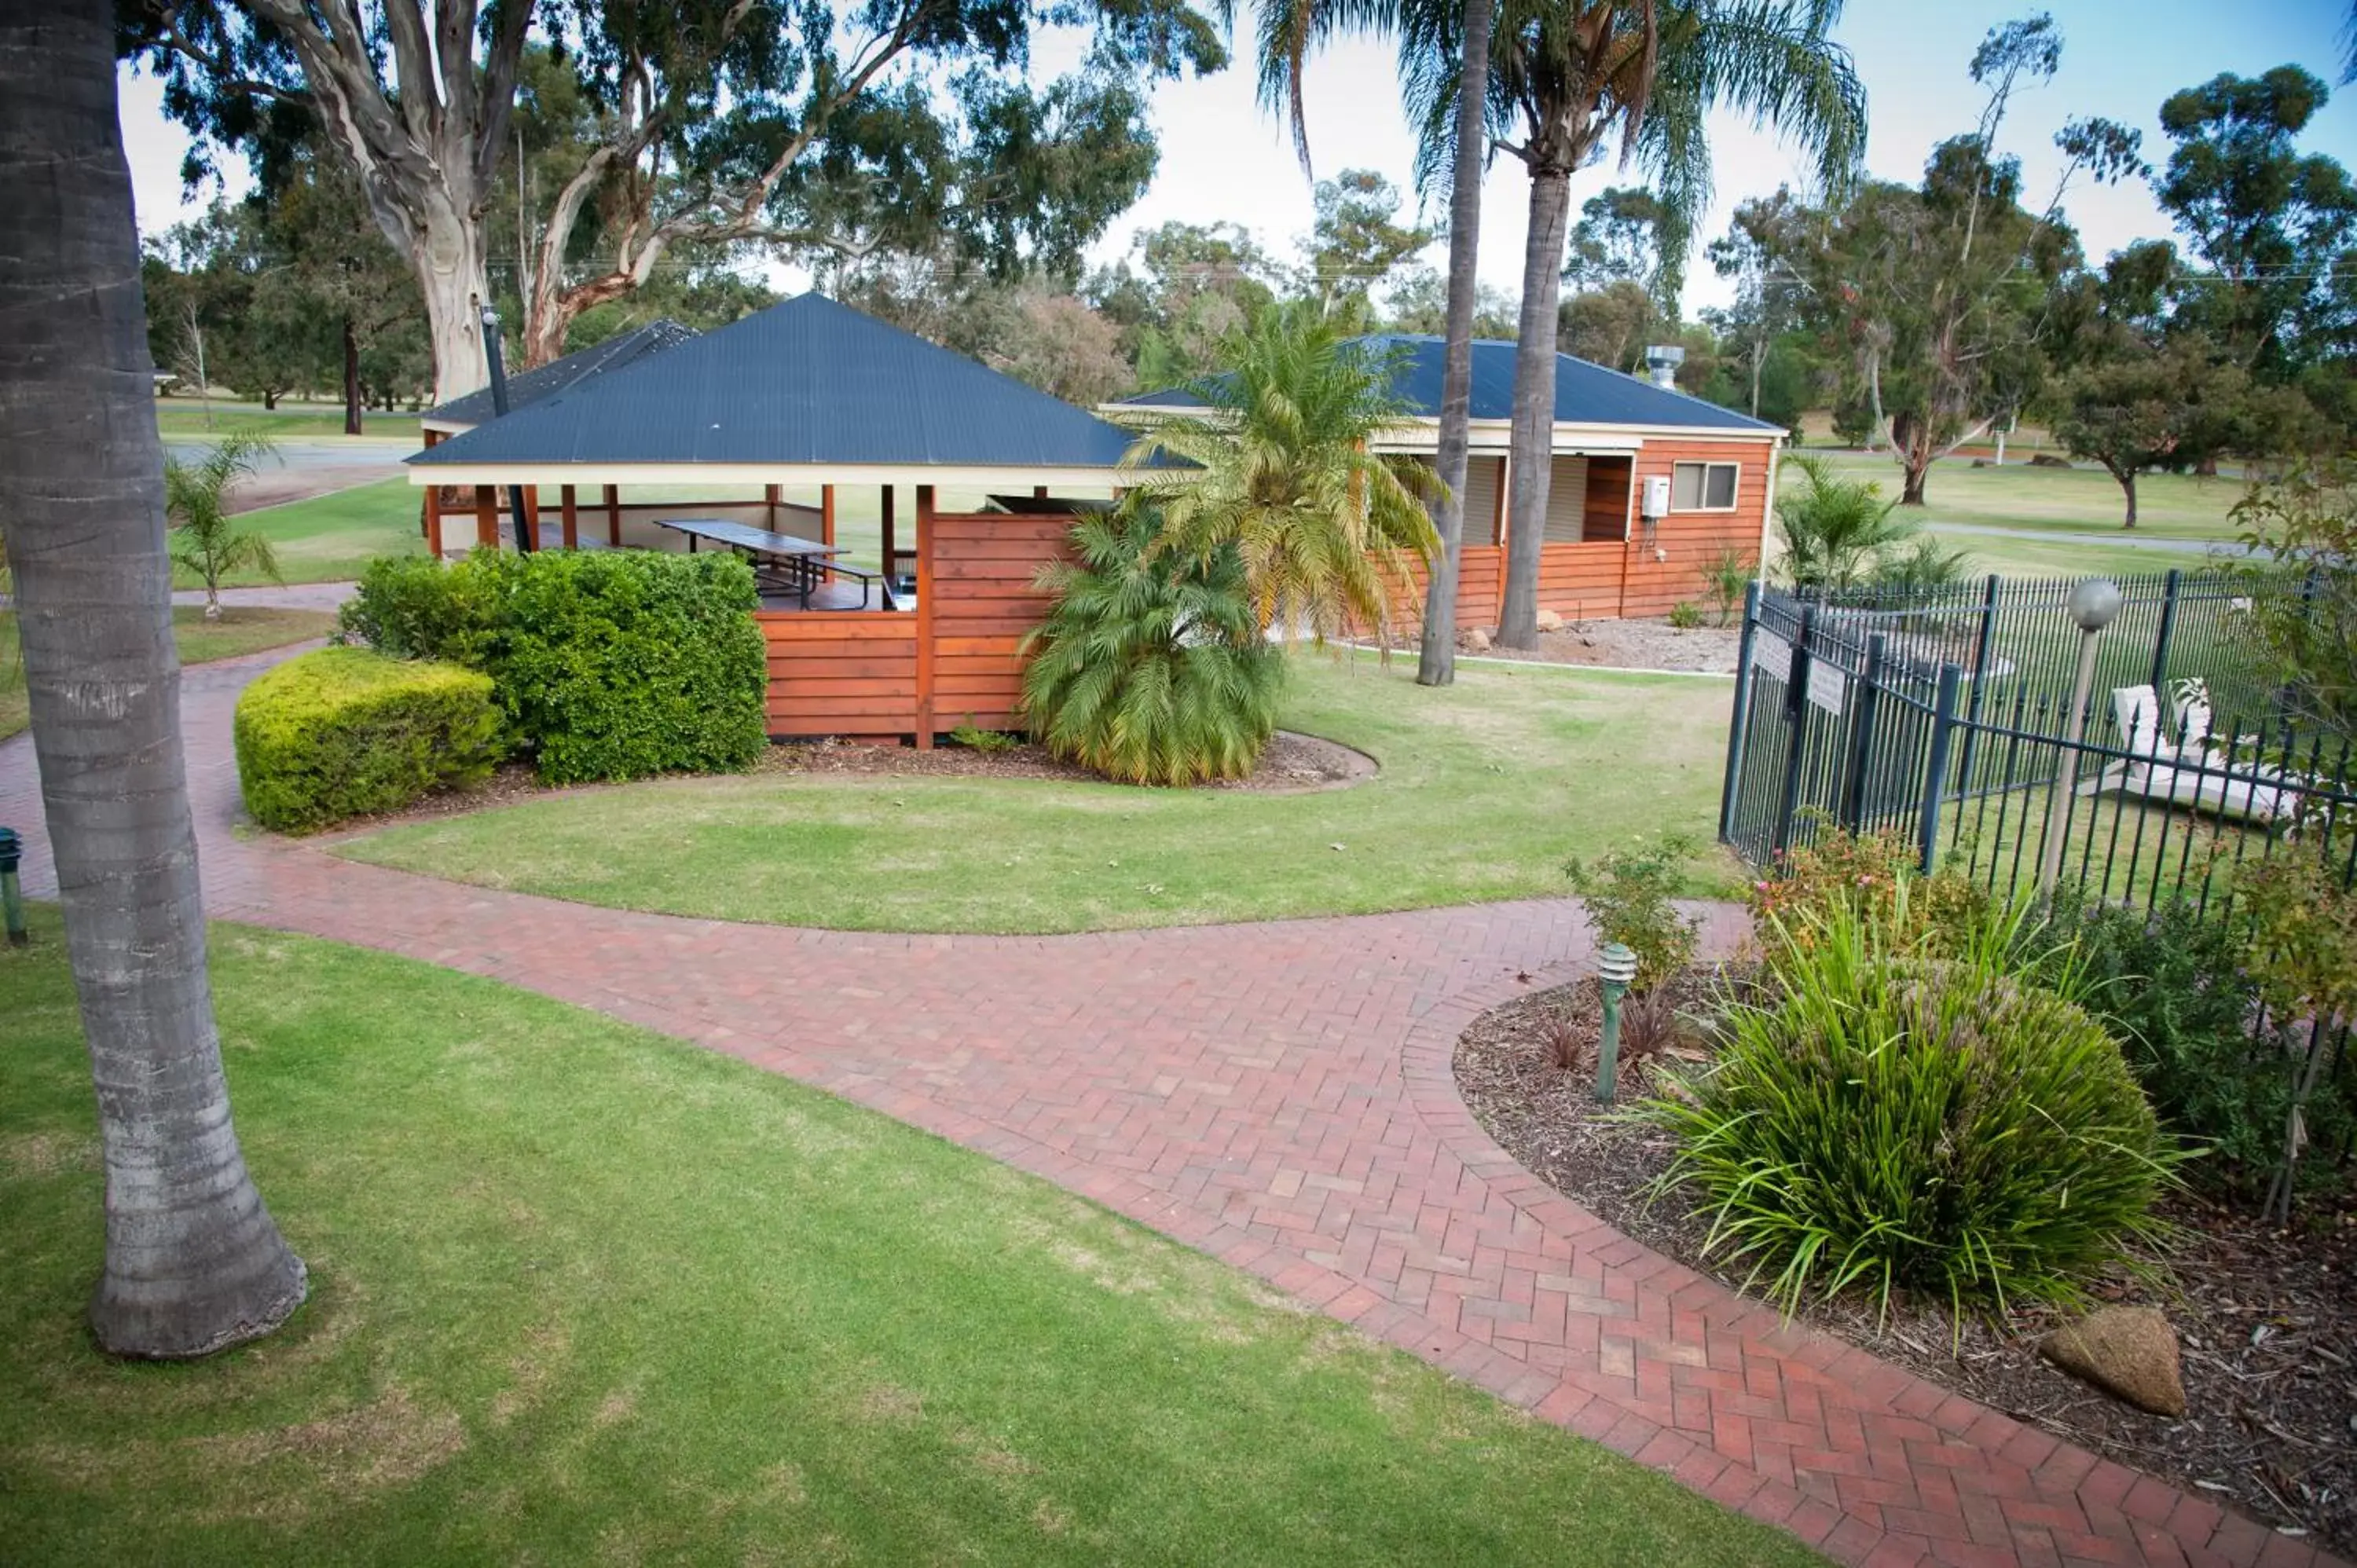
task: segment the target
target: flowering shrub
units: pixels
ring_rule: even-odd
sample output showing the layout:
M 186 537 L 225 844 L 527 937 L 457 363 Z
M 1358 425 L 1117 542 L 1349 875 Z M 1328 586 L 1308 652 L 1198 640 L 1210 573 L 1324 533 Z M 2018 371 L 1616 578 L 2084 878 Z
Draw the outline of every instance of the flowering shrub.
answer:
M 1812 844 L 1783 853 L 1776 874 L 1753 883 L 1749 901 L 1755 926 L 1765 939 L 1806 946 L 1835 913 L 1847 912 L 1883 925 L 1903 916 L 1908 947 L 1918 947 L 1927 940 L 1934 950 L 1946 953 L 1983 924 L 1990 910 L 1990 896 L 1964 875 L 1945 872 L 1921 875 L 1914 846 L 1896 832 L 1853 833 L 1832 829 Z

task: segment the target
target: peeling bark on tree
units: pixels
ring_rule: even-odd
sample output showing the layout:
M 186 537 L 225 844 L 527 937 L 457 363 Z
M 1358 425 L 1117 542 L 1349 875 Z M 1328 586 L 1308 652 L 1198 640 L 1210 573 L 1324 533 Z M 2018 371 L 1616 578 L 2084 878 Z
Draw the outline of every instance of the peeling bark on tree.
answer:
M 138 248 L 115 105 L 113 7 L 101 0 L 0 0 L 0 206 L 12 219 L 0 258 L 0 457 L 14 492 L 7 531 L 36 756 L 98 1103 L 105 1173 L 106 1262 L 90 1314 L 100 1345 L 114 1354 L 145 1358 L 196 1357 L 270 1332 L 304 1300 L 306 1270 L 283 1241 L 246 1171 L 231 1120 L 208 984 L 204 926 L 180 734 L 159 441 L 154 419 Z

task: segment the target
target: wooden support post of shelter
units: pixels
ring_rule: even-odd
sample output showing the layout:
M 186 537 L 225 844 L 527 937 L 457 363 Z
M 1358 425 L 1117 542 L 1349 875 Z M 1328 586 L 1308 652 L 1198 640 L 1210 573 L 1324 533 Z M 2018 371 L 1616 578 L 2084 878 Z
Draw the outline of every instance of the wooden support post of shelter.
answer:
M 564 547 L 569 550 L 577 550 L 579 546 L 577 506 L 576 487 L 569 483 L 561 486 L 562 528 L 562 541 Z
M 774 531 L 777 523 L 777 510 L 781 499 L 782 486 L 773 483 L 764 487 L 765 528 Z
M 499 503 L 494 487 L 478 484 L 475 488 L 475 508 L 477 522 L 478 548 L 495 550 L 499 547 Z
M 619 485 L 608 484 L 603 487 L 603 498 L 608 514 L 608 545 L 619 549 L 622 543 L 622 528 Z
M 881 553 L 880 566 L 888 580 L 894 577 L 896 547 L 895 528 L 895 487 L 888 484 L 881 488 L 880 508 Z
M 933 631 L 934 611 L 933 556 L 937 531 L 934 526 L 935 488 L 930 485 L 916 486 L 917 640 L 916 645 L 916 729 L 913 741 L 919 750 L 931 750 L 934 743 L 934 707 Z
M 821 486 L 821 543 L 832 547 L 836 542 L 836 489 L 832 483 Z
M 536 551 L 540 548 L 542 538 L 539 523 L 539 497 L 537 485 L 523 487 L 523 514 L 516 522 L 519 547 L 522 549 L 524 541 L 528 538 L 530 549 Z
M 425 542 L 430 556 L 439 559 L 443 552 L 441 501 L 441 487 L 428 484 L 424 490 L 424 510 L 423 528 Z

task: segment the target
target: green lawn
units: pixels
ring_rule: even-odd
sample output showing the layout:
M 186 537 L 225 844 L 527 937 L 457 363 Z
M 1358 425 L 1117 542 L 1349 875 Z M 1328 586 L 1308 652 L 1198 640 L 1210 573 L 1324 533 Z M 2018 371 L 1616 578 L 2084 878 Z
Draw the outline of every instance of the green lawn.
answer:
M 2139 522 L 2133 534 L 2123 529 L 2124 497 L 2116 482 L 2098 467 L 2047 468 L 2010 460 L 2004 468 L 1974 468 L 1966 459 L 1948 459 L 1936 464 L 1928 479 L 1922 520 L 2022 530 L 2026 532 L 2108 532 L 2161 538 L 2232 541 L 2237 532 L 2229 513 L 2244 490 L 2238 478 L 2146 474 L 2138 480 Z M 1898 495 L 1901 483 L 1899 467 L 1885 455 L 1820 454 L 1846 474 L 1878 481 L 1887 496 Z
M 257 403 L 213 399 L 209 420 L 206 409 L 193 397 L 176 397 L 156 402 L 159 434 L 212 438 L 240 429 L 258 429 L 278 439 L 344 436 L 344 413 L 341 402 L 303 403 L 282 401 L 277 410 L 266 410 Z M 418 415 L 371 411 L 363 418 L 363 438 L 392 438 L 414 443 L 421 437 Z
M 0 1532 L 10 1563 L 739 1563 L 1800 1564 L 1816 1561 L 1794 1542 L 1317 1316 L 1294 1310 L 1254 1282 L 1028 1176 L 784 1079 L 500 984 L 307 939 L 218 927 L 213 972 L 240 1131 L 257 1182 L 313 1275 L 312 1299 L 277 1337 L 194 1366 L 114 1364 L 94 1352 L 81 1316 L 101 1262 L 102 1189 L 90 1080 L 55 914 L 40 907 L 29 951 L 0 950 Z
M 258 532 L 270 540 L 282 575 L 287 583 L 339 582 L 356 578 L 369 559 L 386 554 L 424 554 L 425 546 L 419 521 L 423 492 L 397 478 L 241 514 L 235 520 L 239 526 Z M 270 579 L 250 572 L 225 579 L 242 585 L 265 585 Z M 193 580 L 183 580 L 180 586 L 195 586 Z
M 340 846 L 350 857 L 482 884 L 595 903 L 698 916 L 860 929 L 1045 932 L 1347 913 L 1565 893 L 1565 860 L 1668 830 L 1712 841 L 1732 682 L 1534 666 L 1463 668 L 1453 690 L 1415 685 L 1412 658 L 1383 667 L 1365 654 L 1342 664 L 1316 655 L 1297 659 L 1283 724 L 1354 746 L 1381 760 L 1380 776 L 1350 789 L 1291 796 L 1026 780 L 775 775 L 658 782 L 588 792 L 384 830 Z M 1711 848 L 1695 862 L 1696 891 L 1724 888 L 1734 865 Z
M 226 607 L 220 620 L 207 623 L 201 607 L 178 606 L 174 610 L 176 639 L 183 665 L 227 658 L 324 636 L 334 628 L 336 617 L 323 612 L 250 607 Z M 26 692 L 16 653 L 16 616 L 0 610 L 0 740 L 20 731 L 27 722 Z

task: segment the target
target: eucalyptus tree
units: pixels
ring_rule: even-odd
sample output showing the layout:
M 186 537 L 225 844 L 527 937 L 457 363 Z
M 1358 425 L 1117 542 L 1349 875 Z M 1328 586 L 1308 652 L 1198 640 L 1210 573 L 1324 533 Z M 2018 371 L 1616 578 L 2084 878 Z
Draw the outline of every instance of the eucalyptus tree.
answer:
M 121 0 L 120 49 L 164 75 L 166 108 L 198 137 L 201 156 L 235 146 L 269 174 L 285 149 L 317 130 L 350 161 L 378 226 L 416 274 L 431 329 L 437 398 L 458 396 L 488 379 L 476 314 L 490 298 L 486 222 L 511 141 L 528 48 L 562 61 L 576 87 L 576 154 L 539 215 L 524 341 L 528 359 L 561 352 L 566 325 L 580 312 L 643 286 L 678 247 L 751 242 L 786 249 L 869 248 L 899 239 L 910 218 L 953 223 L 973 245 L 1005 255 L 1024 247 L 1075 252 L 1143 186 L 1154 156 L 1135 82 L 1225 63 L 1214 27 L 1180 0 L 856 0 L 849 7 L 764 5 L 732 0 L 383 0 L 361 8 L 329 0 Z M 1073 20 L 1093 28 L 1084 68 L 1038 89 L 1022 79 L 1034 27 Z
M 1501 0 L 1491 47 L 1483 115 L 1492 144 L 1524 165 L 1531 186 L 1512 415 L 1509 564 L 1499 640 L 1521 648 L 1536 640 L 1536 586 L 1550 483 L 1559 296 L 1572 177 L 1619 141 L 1622 164 L 1641 171 L 1661 206 L 1663 292 L 1676 294 L 1693 223 L 1711 197 L 1711 162 L 1705 121 L 1714 108 L 1732 109 L 1774 127 L 1811 155 L 1828 189 L 1846 188 L 1864 150 L 1866 98 L 1846 50 L 1827 37 L 1842 0 Z M 1404 56 L 1423 65 L 1407 78 L 1413 112 L 1421 127 L 1420 167 L 1429 170 L 1457 149 L 1468 35 L 1450 0 L 1401 0 Z
M 282 1239 L 247 1172 L 233 1125 L 209 989 L 203 915 L 180 730 L 160 446 L 155 424 L 131 188 L 120 140 L 109 6 L 102 0 L 0 0 L 0 207 L 13 220 L 0 278 L 0 460 L 10 478 L 6 539 L 43 806 L 94 1083 L 104 1172 L 105 1263 L 89 1314 L 100 1346 L 115 1354 L 149 1358 L 192 1357 L 266 1334 L 304 1300 L 306 1270 Z

